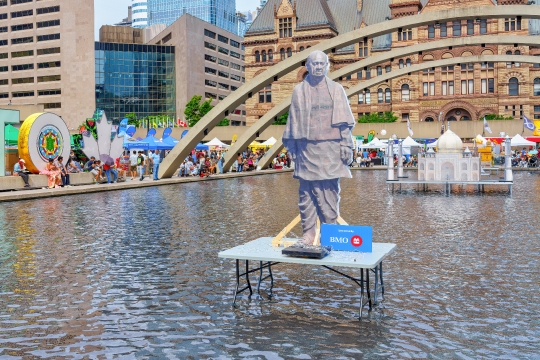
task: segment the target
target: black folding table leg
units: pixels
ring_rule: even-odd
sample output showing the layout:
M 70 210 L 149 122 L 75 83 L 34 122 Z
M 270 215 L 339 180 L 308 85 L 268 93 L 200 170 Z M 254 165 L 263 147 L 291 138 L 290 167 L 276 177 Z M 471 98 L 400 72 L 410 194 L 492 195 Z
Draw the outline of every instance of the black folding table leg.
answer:
M 370 286 L 369 273 L 369 269 L 366 269 L 366 286 L 368 299 L 369 307 L 370 312 L 372 309 L 372 301 L 370 291 Z
M 383 273 L 383 265 L 382 260 L 379 265 L 380 275 L 381 290 L 382 298 L 384 301 L 384 296 L 385 292 L 384 288 Z
M 240 260 L 236 259 L 236 284 L 232 306 L 234 307 L 237 298 L 239 285 L 240 285 L 240 280 L 239 265 L 239 261 Z
M 247 285 L 249 289 L 250 293 L 250 297 L 253 293 L 249 278 L 249 260 L 245 260 L 246 264 L 245 273 Z

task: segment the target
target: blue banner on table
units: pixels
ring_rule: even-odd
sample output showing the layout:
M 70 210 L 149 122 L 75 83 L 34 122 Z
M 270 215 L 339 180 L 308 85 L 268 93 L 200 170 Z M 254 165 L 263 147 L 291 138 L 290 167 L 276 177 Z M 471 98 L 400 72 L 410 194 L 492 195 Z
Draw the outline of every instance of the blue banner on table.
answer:
M 338 251 L 371 252 L 372 252 L 372 227 L 366 226 L 336 225 L 332 224 L 321 224 L 321 246 L 331 246 L 333 250 Z

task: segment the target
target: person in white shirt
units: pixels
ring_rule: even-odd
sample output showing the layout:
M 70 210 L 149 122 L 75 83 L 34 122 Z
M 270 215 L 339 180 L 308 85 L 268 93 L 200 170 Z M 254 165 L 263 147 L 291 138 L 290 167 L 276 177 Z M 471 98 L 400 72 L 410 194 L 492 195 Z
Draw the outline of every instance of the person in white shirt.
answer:
M 130 164 L 130 166 L 131 180 L 135 180 L 134 179 L 137 175 L 137 152 L 135 151 L 133 151 L 129 158 Z

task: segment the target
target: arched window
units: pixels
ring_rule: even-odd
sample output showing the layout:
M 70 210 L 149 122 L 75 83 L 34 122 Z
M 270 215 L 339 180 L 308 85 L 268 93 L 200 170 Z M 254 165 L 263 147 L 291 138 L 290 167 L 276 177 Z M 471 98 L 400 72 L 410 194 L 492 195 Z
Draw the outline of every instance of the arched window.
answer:
M 506 64 L 507 68 L 511 68 L 512 67 L 512 63 L 511 62 L 507 62 Z M 507 50 L 506 55 L 512 55 L 512 51 L 508 51 Z
M 518 50 L 517 49 L 514 53 L 514 55 L 521 55 L 520 51 Z M 516 62 L 514 63 L 515 67 L 520 67 L 520 63 L 518 62 Z
M 368 89 L 366 90 L 365 91 L 365 104 L 370 104 L 370 90 Z
M 300 51 L 303 51 L 304 49 L 304 47 L 302 45 L 300 48 Z
M 255 62 L 260 62 L 260 53 L 261 52 L 257 51 L 255 53 Z
M 287 57 L 292 57 L 292 48 L 288 48 L 287 51 Z
M 390 88 L 387 88 L 385 91 L 385 102 L 387 103 L 391 103 L 391 92 Z
M 312 46 L 307 46 L 307 48 L 310 48 Z
M 269 62 L 273 62 L 273 52 L 270 48 L 270 50 L 268 50 L 268 60 Z
M 518 96 L 519 94 L 519 83 L 517 78 L 513 77 L 509 79 L 509 83 L 508 94 L 511 96 Z
M 382 88 L 379 88 L 378 91 L 378 103 L 380 104 L 384 103 L 384 93 Z
M 540 78 L 535 78 L 534 81 L 533 95 L 536 96 L 540 96 Z
M 428 117 L 423 121 L 428 122 L 434 122 L 434 119 L 432 117 Z
M 286 58 L 285 51 L 284 47 L 283 49 L 282 47 L 280 50 L 280 59 L 283 60 Z
M 406 59 L 406 66 L 409 67 L 411 66 L 411 60 L 410 59 Z
M 266 62 L 267 61 L 267 57 L 266 52 L 264 49 L 262 52 L 262 62 Z
M 403 84 L 401 88 L 401 100 L 404 101 L 409 101 L 410 99 L 410 89 L 408 84 Z
M 404 68 L 404 63 L 403 59 L 400 59 L 399 62 L 399 67 L 400 69 Z

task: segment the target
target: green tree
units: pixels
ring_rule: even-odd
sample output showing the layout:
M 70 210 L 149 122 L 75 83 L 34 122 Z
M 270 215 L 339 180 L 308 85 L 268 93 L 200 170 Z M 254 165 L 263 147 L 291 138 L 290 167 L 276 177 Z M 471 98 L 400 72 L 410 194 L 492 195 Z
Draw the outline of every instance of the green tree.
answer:
M 393 112 L 385 112 L 381 115 L 377 113 L 373 113 L 359 117 L 358 122 L 361 123 L 389 123 L 396 122 L 398 118 L 399 117 L 395 116 Z
M 273 125 L 286 125 L 288 118 L 288 112 L 278 117 L 278 119 L 271 124 Z
M 491 114 L 487 114 L 486 116 L 485 114 L 485 119 L 489 121 L 490 120 L 514 120 L 514 118 L 510 116 L 508 117 L 502 116 L 504 115 Z M 479 119 L 482 120 L 484 119 Z
M 185 117 L 188 122 L 189 127 L 193 127 L 199 120 L 212 110 L 213 106 L 211 104 L 212 99 L 208 99 L 201 104 L 202 96 L 194 95 L 191 99 L 186 105 L 184 112 Z M 217 124 L 217 126 L 228 126 L 231 122 L 226 118 Z
M 230 125 L 230 121 L 226 118 L 225 118 L 215 126 L 228 126 Z
M 205 115 L 214 107 L 211 104 L 212 99 L 208 99 L 201 104 L 202 96 L 194 95 L 191 99 L 186 105 L 184 112 L 184 114 L 189 126 L 192 127 Z
M 140 119 L 137 119 L 137 117 L 135 113 L 132 112 L 125 115 L 126 116 L 124 117 L 128 119 L 128 125 L 134 125 L 135 127 L 139 127 L 140 125 Z

